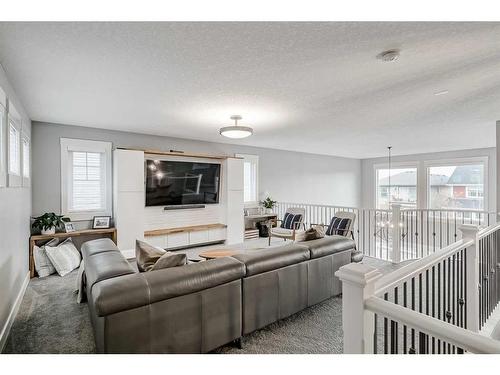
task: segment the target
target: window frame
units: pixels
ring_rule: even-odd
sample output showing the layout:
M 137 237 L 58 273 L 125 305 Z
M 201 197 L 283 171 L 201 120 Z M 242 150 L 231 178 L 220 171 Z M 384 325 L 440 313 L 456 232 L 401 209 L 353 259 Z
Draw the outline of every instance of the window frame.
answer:
M 23 131 L 21 135 L 21 167 L 22 187 L 29 187 L 30 185 L 32 171 L 31 170 L 31 141 L 29 135 Z M 27 142 L 28 148 L 28 156 L 26 161 L 26 158 L 24 146 L 25 142 Z M 25 171 L 25 166 L 28 166 L 28 173 L 27 177 L 24 173 Z
M 420 171 L 418 162 L 412 161 L 405 161 L 403 162 L 391 162 L 391 170 L 395 169 L 406 168 L 412 168 L 416 169 L 416 204 L 415 208 L 418 208 L 420 203 L 421 195 L 419 187 L 419 179 Z M 378 199 L 378 175 L 377 171 L 380 169 L 389 169 L 389 162 L 385 163 L 379 163 L 373 165 L 373 176 L 372 181 L 374 181 L 373 201 L 375 204 L 375 209 L 379 210 Z
M 425 178 L 426 208 L 431 209 L 430 188 L 429 184 L 430 180 L 430 168 L 433 167 L 459 166 L 470 165 L 474 165 L 483 164 L 483 208 L 480 210 L 471 209 L 449 208 L 458 211 L 477 211 L 479 212 L 484 211 L 489 212 L 489 182 L 488 178 L 489 170 L 488 166 L 489 160 L 489 156 L 479 156 L 477 157 L 447 159 L 425 161 L 423 166 L 425 171 Z
M 110 142 L 64 138 L 60 138 L 61 152 L 61 213 L 69 217 L 72 221 L 85 220 L 91 220 L 95 216 L 111 216 L 112 206 L 112 145 Z M 71 196 L 72 185 L 70 185 L 72 181 L 72 163 L 70 163 L 69 153 L 74 151 L 89 152 L 95 152 L 104 153 L 105 160 L 103 164 L 105 169 L 102 173 L 104 177 L 104 208 L 99 210 L 70 210 L 69 200 Z
M 16 117 L 16 112 L 12 105 L 9 104 L 9 109 L 7 119 L 6 133 L 7 153 L 7 163 L 6 168 L 8 179 L 8 187 L 22 187 L 22 154 L 21 147 L 22 125 L 21 119 L 17 115 Z M 18 157 L 18 165 L 19 173 L 16 173 L 11 170 L 11 147 L 10 130 L 12 126 L 17 132 L 17 142 L 19 154 Z
M 7 185 L 7 128 L 8 119 L 7 112 L 7 98 L 5 93 L 0 86 L 0 187 L 6 187 Z
M 235 154 L 235 157 L 243 158 L 243 165 L 245 162 L 249 162 L 255 166 L 255 201 L 244 201 L 244 208 L 254 208 L 259 206 L 259 155 L 253 154 Z M 243 177 L 244 175 L 244 165 L 243 167 Z M 245 186 L 243 185 L 243 191 Z

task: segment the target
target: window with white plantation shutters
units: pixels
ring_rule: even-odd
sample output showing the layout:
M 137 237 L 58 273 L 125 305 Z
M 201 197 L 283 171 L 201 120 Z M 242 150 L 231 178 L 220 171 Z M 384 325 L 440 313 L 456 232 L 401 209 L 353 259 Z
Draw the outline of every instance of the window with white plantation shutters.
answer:
M 241 154 L 237 154 L 234 156 L 238 157 L 243 158 L 244 189 L 244 205 L 248 207 L 258 206 L 258 165 L 259 159 L 258 155 Z
M 9 174 L 20 175 L 20 132 L 12 122 L 9 125 Z
M 67 215 L 73 220 L 87 220 L 99 215 L 109 215 L 111 210 L 111 143 L 106 142 L 69 139 L 61 138 L 61 150 L 62 214 Z
M 74 211 L 103 210 L 105 206 L 105 202 L 103 176 L 104 168 L 102 164 L 103 153 L 91 152 L 71 152 L 72 170 L 71 192 L 69 210 Z
M 22 146 L 23 166 L 23 177 L 25 178 L 29 178 L 30 176 L 30 144 L 29 139 L 25 138 L 23 138 Z

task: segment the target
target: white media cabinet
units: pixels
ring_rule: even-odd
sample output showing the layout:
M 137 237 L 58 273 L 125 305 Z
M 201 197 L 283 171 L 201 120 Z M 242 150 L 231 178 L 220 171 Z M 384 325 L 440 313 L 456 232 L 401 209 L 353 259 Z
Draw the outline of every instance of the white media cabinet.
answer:
M 154 245 L 167 249 L 176 249 L 211 243 L 223 242 L 227 244 L 242 243 L 244 238 L 243 193 L 243 159 L 226 156 L 219 156 L 131 149 L 115 149 L 113 156 L 113 206 L 115 226 L 117 230 L 117 245 L 126 257 L 133 257 L 135 253 L 135 239 L 144 239 Z M 182 160 L 216 163 L 221 163 L 221 180 L 219 204 L 209 204 L 202 208 L 197 208 L 177 210 L 164 210 L 163 206 L 153 207 L 145 207 L 145 159 Z

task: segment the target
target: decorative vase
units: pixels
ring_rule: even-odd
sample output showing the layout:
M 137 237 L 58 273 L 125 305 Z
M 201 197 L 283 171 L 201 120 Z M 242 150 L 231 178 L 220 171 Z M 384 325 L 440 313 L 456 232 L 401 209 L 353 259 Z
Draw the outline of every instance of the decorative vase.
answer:
M 55 227 L 52 227 L 48 229 L 42 229 L 41 232 L 42 235 L 50 235 L 55 234 Z
M 273 209 L 271 208 L 266 208 L 265 211 L 266 214 L 272 214 L 273 213 Z

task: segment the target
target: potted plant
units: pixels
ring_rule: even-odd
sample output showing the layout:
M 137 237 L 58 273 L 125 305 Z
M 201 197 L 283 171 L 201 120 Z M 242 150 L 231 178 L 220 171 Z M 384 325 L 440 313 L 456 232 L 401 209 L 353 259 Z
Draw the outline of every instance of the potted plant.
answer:
M 269 196 L 266 199 L 260 202 L 263 207 L 265 208 L 267 214 L 268 213 L 272 213 L 274 207 L 277 202 L 277 201 L 272 200 Z
M 40 231 L 42 235 L 46 235 L 55 234 L 56 228 L 64 225 L 64 222 L 70 222 L 69 218 L 66 218 L 62 215 L 57 215 L 52 212 L 50 213 L 46 213 L 42 215 L 35 218 L 32 224 L 32 229 Z

